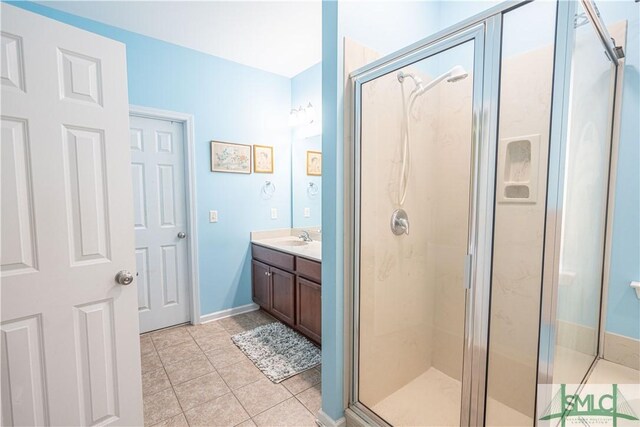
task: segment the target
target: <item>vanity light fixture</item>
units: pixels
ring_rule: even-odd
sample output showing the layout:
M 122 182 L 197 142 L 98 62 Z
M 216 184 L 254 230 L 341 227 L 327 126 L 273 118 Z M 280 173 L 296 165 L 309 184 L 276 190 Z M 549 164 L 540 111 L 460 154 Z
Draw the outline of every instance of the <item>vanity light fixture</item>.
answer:
M 300 106 L 291 110 L 289 117 L 289 126 L 293 127 L 310 124 L 314 122 L 315 118 L 315 109 L 310 101 L 306 107 Z

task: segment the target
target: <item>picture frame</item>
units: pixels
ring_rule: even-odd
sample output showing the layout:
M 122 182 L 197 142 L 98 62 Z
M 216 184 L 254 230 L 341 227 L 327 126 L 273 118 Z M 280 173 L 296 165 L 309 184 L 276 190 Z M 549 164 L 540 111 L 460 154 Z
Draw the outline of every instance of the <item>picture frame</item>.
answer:
M 254 173 L 273 173 L 274 171 L 273 146 L 253 145 L 253 153 Z
M 322 152 L 318 151 L 307 151 L 306 162 L 307 176 L 321 176 L 322 168 Z
M 251 145 L 232 143 L 220 141 L 211 141 L 211 168 L 212 172 L 238 173 L 243 174 L 251 174 L 252 156 L 252 152 Z

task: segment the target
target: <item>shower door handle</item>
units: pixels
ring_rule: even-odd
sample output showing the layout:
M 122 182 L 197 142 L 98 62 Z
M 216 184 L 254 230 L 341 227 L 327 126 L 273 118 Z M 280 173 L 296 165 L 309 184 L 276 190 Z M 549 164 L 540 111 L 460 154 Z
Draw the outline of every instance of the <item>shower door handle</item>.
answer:
M 472 254 L 467 254 L 466 256 L 465 254 L 464 267 L 464 280 L 463 285 L 464 289 L 471 289 L 471 285 L 472 277 L 471 273 L 472 271 L 472 264 L 473 258 Z

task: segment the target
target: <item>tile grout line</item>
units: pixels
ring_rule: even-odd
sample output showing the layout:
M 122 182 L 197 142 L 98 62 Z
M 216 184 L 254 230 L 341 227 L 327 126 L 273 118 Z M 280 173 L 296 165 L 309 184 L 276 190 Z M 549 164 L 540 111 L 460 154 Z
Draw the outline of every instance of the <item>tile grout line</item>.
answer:
M 198 407 L 231 393 L 238 402 L 242 408 L 249 417 L 248 419 L 251 419 L 251 416 L 245 407 L 244 407 L 227 382 L 210 360 L 200 345 L 189 331 L 187 331 L 190 335 L 200 350 L 204 355 L 207 360 L 211 365 L 215 372 L 221 379 L 227 387 L 229 389 L 229 393 L 225 393 L 224 395 L 211 399 L 201 403 L 195 407 L 190 409 Z M 230 334 L 222 324 L 219 325 L 224 329 L 224 331 L 231 336 Z M 225 366 L 231 366 L 242 362 L 236 362 Z M 203 377 L 201 376 L 196 378 Z M 204 375 L 208 375 L 208 373 Z M 243 420 L 243 422 L 247 420 Z
M 250 382 L 234 390 L 219 372 L 218 369 L 211 361 L 204 350 L 190 330 L 185 327 L 188 324 L 180 324 L 166 329 L 168 330 L 184 328 L 193 343 L 194 342 L 213 370 L 204 374 L 176 384 L 171 380 L 166 369 L 169 366 L 186 361 L 183 360 L 165 364 L 159 354 L 156 344 L 151 335 L 159 330 L 139 335 L 140 337 L 149 336 L 151 342 L 155 353 L 161 363 L 161 366 L 171 386 L 150 395 L 153 396 L 171 388 L 181 410 L 181 412 L 162 420 L 156 421 L 155 425 L 179 415 L 183 415 L 188 425 L 190 424 L 183 406 L 178 398 L 175 387 L 190 381 L 198 379 L 215 372 L 221 378 L 223 382 L 229 390 L 229 392 L 215 398 L 200 403 L 190 410 L 194 409 L 205 404 L 230 394 L 234 397 L 241 407 L 249 417 L 238 424 L 241 424 L 249 420 L 255 424 L 254 418 L 293 398 L 297 400 L 315 420 L 317 414 L 313 414 L 300 399 L 298 395 L 317 385 L 319 382 L 311 385 L 295 394 L 280 382 L 274 384 L 279 384 L 290 395 L 286 398 L 252 416 L 240 400 L 236 392 L 241 389 L 256 383 L 264 379 L 270 380 L 260 369 L 256 367 L 254 362 L 243 353 L 244 359 L 252 363 L 255 368 L 260 372 L 262 378 Z M 250 326 L 235 324 L 244 329 L 239 331 L 231 331 L 221 323 L 218 324 L 222 330 L 218 332 L 225 332 L 230 338 L 234 335 L 251 329 L 245 329 Z M 187 341 L 163 347 L 162 350 L 189 343 L 189 341 Z M 249 322 L 255 327 L 264 326 L 249 318 Z M 224 368 L 242 363 L 242 360 L 237 362 L 227 364 L 219 369 Z M 221 348 L 208 350 L 209 352 L 221 350 Z M 228 318 L 231 319 L 236 316 L 232 316 Z M 199 355 L 192 358 L 199 357 Z
M 256 424 L 253 418 L 271 409 L 294 396 L 286 387 L 282 386 L 286 392 L 290 393 L 290 397 L 280 402 L 278 402 L 255 415 L 251 415 L 247 409 L 242 403 L 238 396 L 235 392 L 240 389 L 256 383 L 257 382 L 262 380 L 263 378 L 253 381 L 240 387 L 236 390 L 229 386 L 225 379 L 219 374 L 235 398 L 243 409 L 248 415 L 250 420 Z M 248 358 L 243 351 L 243 356 L 252 363 L 255 368 L 255 363 Z M 269 379 L 263 372 L 256 367 L 260 373 L 264 378 Z M 238 362 L 227 365 L 228 366 L 236 365 L 237 364 L 242 363 L 242 361 Z M 223 324 L 220 326 L 226 330 Z M 231 337 L 231 333 L 227 331 Z M 246 420 L 242 421 L 245 422 Z M 240 333 L 242 332 L 237 332 Z

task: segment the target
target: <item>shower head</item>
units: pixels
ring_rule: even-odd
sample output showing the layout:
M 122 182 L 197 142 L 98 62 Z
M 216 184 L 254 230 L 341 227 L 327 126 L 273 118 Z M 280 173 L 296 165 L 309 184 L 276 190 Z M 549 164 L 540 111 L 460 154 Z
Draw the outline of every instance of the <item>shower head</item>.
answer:
M 455 65 L 448 73 L 449 75 L 447 79 L 447 82 L 456 82 L 465 79 L 468 75 L 468 74 L 462 66 L 458 65 Z
M 415 81 L 416 87 L 414 91 L 415 96 L 419 96 L 431 89 L 444 80 L 451 83 L 460 81 L 468 77 L 468 73 L 461 65 L 456 65 L 448 71 L 425 85 L 420 78 L 411 73 L 407 73 L 400 71 L 397 76 L 400 83 L 404 83 L 404 79 L 408 77 Z

